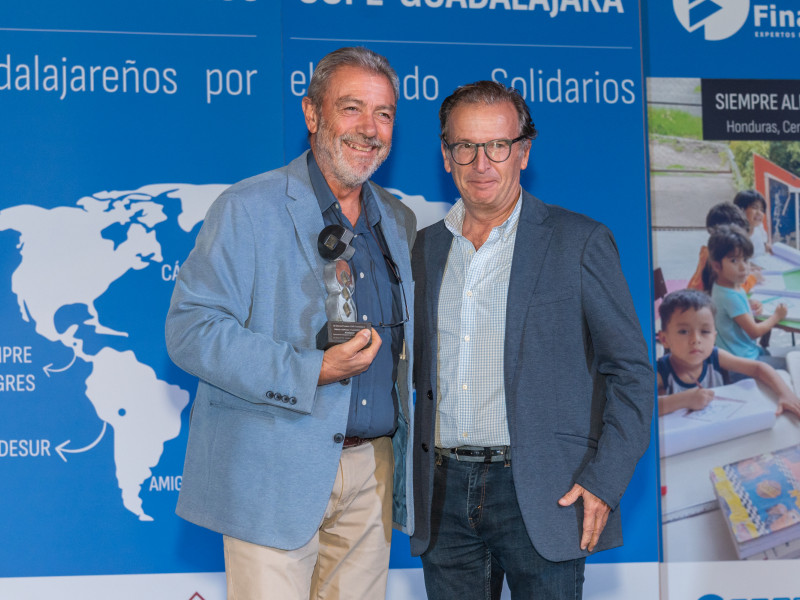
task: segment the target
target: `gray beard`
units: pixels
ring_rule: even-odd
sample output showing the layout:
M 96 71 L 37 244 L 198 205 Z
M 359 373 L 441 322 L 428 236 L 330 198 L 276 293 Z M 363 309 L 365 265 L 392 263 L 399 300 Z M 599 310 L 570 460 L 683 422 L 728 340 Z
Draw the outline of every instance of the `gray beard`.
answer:
M 367 181 L 388 156 L 391 146 L 382 144 L 375 138 L 368 138 L 362 135 L 354 134 L 344 134 L 337 139 L 330 135 L 327 124 L 324 120 L 320 120 L 320 127 L 315 140 L 316 159 L 326 166 L 340 184 L 350 189 L 355 189 Z M 367 167 L 366 171 L 360 172 L 354 169 L 346 160 L 341 151 L 341 144 L 350 141 L 363 145 L 378 147 L 379 153 L 373 163 Z M 385 154 L 380 155 L 381 149 L 385 149 Z

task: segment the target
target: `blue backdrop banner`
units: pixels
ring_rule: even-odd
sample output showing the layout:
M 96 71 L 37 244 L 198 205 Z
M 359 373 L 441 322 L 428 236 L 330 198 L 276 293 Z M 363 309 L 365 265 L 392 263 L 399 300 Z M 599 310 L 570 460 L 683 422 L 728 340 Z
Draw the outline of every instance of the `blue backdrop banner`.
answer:
M 0 477 L 8 486 L 0 501 L 4 535 L 18 542 L 0 548 L 0 576 L 60 575 L 218 571 L 223 567 L 218 536 L 184 522 L 174 515 L 186 441 L 189 404 L 197 383 L 170 363 L 163 344 L 163 324 L 175 276 L 191 247 L 208 205 L 231 182 L 282 163 L 280 77 L 280 5 L 268 2 L 163 2 L 111 3 L 92 0 L 69 1 L 4 2 L 0 10 L 0 140 L 0 314 Z
M 438 107 L 458 85 L 489 78 L 518 89 L 528 102 L 540 135 L 533 144 L 532 159 L 523 175 L 523 186 L 542 200 L 585 213 L 607 224 L 615 234 L 644 332 L 650 332 L 651 312 L 644 100 L 638 5 L 634 2 L 484 1 L 418 0 L 346 2 L 298 0 L 284 3 L 284 87 L 287 159 L 308 147 L 300 103 L 316 59 L 342 45 L 365 45 L 387 57 L 399 74 L 401 95 L 391 156 L 375 175 L 375 181 L 394 191 L 421 215 L 420 226 L 435 221 L 457 198 L 457 190 L 444 170 L 439 139 Z M 592 557 L 599 562 L 658 561 L 657 511 L 658 493 L 654 453 L 648 453 L 622 503 L 626 530 L 625 547 Z M 393 567 L 419 565 L 404 550 L 393 553 Z
M 175 277 L 192 246 L 208 206 L 230 183 L 282 165 L 308 147 L 301 106 L 316 61 L 336 47 L 362 44 L 388 57 L 400 77 L 400 100 L 391 156 L 374 177 L 415 210 L 421 227 L 441 219 L 458 195 L 442 164 L 438 116 L 439 104 L 460 84 L 489 78 L 518 89 L 530 106 L 539 133 L 522 185 L 542 200 L 585 213 L 607 224 L 614 233 L 645 336 L 652 343 L 645 95 L 639 4 L 634 0 L 244 0 L 105 2 L 97 0 L 26 0 L 0 5 L 0 165 L 0 316 L 0 477 L 12 491 L 0 497 L 6 543 L 0 549 L 0 578 L 221 572 L 223 564 L 220 536 L 184 522 L 174 514 L 196 381 L 170 363 L 163 344 L 163 325 Z M 591 558 L 596 566 L 659 561 L 657 456 L 650 448 L 623 499 L 625 546 Z M 615 574 L 607 581 L 617 600 L 657 588 L 657 569 L 645 581 Z M 679 11 L 662 16 L 660 5 L 649 12 L 686 45 L 694 43 Z M 420 566 L 409 554 L 407 537 L 395 534 L 391 565 L 396 570 Z M 222 598 L 219 578 L 200 598 Z M 133 594 L 136 584 L 122 578 L 113 580 Z M 70 590 L 93 585 L 74 577 Z M 26 585 L 10 578 L 0 586 Z

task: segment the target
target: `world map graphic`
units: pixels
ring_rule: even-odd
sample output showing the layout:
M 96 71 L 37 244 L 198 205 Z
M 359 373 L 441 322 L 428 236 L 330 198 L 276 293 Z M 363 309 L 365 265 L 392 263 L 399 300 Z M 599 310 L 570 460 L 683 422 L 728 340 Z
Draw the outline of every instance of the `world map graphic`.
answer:
M 137 189 L 96 192 L 59 205 L 7 204 L 0 214 L 0 310 L 4 323 L 0 337 L 0 475 L 5 481 L 12 481 L 29 500 L 24 504 L 0 498 L 0 513 L 7 515 L 8 535 L 35 535 L 42 543 L 25 546 L 25 553 L 11 545 L 0 551 L 0 576 L 220 570 L 219 553 L 209 552 L 205 564 L 196 564 L 197 553 L 175 551 L 176 538 L 180 547 L 219 542 L 210 532 L 186 523 L 174 515 L 188 431 L 189 406 L 197 381 L 172 364 L 165 351 L 163 327 L 174 281 L 192 247 L 207 210 L 227 184 L 149 184 Z M 417 213 L 420 228 L 441 219 L 451 205 L 389 189 Z M 97 531 L 94 541 L 76 552 L 76 541 L 90 531 Z M 131 549 L 121 550 L 120 539 Z

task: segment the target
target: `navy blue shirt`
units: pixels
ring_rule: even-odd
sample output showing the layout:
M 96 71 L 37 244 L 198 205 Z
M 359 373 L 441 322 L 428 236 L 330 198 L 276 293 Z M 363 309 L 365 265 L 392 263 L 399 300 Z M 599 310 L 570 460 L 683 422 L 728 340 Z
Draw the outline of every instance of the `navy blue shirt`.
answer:
M 321 210 L 325 226 L 336 224 L 342 225 L 355 234 L 350 244 L 355 250 L 354 256 L 348 261 L 355 281 L 354 297 L 358 321 L 370 322 L 381 337 L 382 345 L 370 367 L 364 373 L 351 378 L 351 400 L 346 435 L 370 438 L 392 434 L 396 428 L 397 402 L 395 387 L 398 357 L 403 343 L 403 326 L 388 327 L 384 325 L 401 323 L 405 316 L 399 283 L 384 259 L 384 252 L 389 253 L 380 228 L 380 213 L 369 185 L 362 185 L 362 209 L 354 228 L 345 216 L 317 164 L 312 152 L 308 153 L 308 163 L 310 179 Z

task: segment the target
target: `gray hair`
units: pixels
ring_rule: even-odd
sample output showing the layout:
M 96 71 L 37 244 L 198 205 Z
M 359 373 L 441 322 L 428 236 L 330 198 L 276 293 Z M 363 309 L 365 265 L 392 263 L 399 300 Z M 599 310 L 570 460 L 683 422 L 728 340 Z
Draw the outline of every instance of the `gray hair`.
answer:
M 457 87 L 454 92 L 443 101 L 439 113 L 442 139 L 446 142 L 448 120 L 453 110 L 460 104 L 482 104 L 491 105 L 506 102 L 510 102 L 516 110 L 519 118 L 519 135 L 524 136 L 531 140 L 536 139 L 537 133 L 527 105 L 524 99 L 516 89 L 507 87 L 495 81 L 484 80 Z
M 316 110 L 320 111 L 324 97 L 327 91 L 330 79 L 338 68 L 345 66 L 357 67 L 385 77 L 393 87 L 395 102 L 399 99 L 399 78 L 385 57 L 365 47 L 344 47 L 331 52 L 321 59 L 314 70 L 308 89 L 307 96 Z

